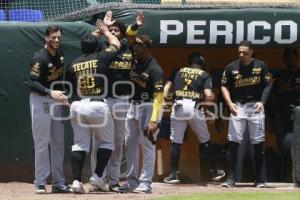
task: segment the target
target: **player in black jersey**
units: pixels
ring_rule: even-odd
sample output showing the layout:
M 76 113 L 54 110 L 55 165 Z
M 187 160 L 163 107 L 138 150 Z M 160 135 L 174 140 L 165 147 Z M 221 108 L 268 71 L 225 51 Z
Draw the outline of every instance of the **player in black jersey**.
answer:
M 111 63 L 109 67 L 108 83 L 108 87 L 107 103 L 111 112 L 115 129 L 114 130 L 114 134 L 115 148 L 108 163 L 106 171 L 106 178 L 110 185 L 110 190 L 117 191 L 119 186 L 120 172 L 122 157 L 123 144 L 125 136 L 125 124 L 126 114 L 129 107 L 129 99 L 132 95 L 134 91 L 134 86 L 130 80 L 129 74 L 134 64 L 134 57 L 128 41 L 136 34 L 139 27 L 143 25 L 144 21 L 144 16 L 142 12 L 139 13 L 136 18 L 136 22 L 128 27 L 128 28 L 121 22 L 112 18 L 112 12 L 108 11 L 105 16 L 103 21 L 107 25 L 110 32 L 120 40 L 121 47 L 116 58 Z M 95 167 L 96 153 L 97 148 L 93 148 L 91 156 L 92 164 L 92 169 Z M 103 46 L 107 46 L 105 43 Z
M 199 147 L 199 151 L 206 156 L 206 160 L 210 162 L 211 171 L 213 172 L 212 181 L 218 181 L 225 176 L 224 171 L 217 168 L 216 160 L 210 141 L 210 134 L 208 131 L 203 105 L 204 102 L 210 102 L 214 99 L 214 95 L 212 91 L 212 87 L 211 78 L 209 74 L 203 70 L 205 63 L 203 56 L 199 52 L 194 52 L 189 56 L 188 65 L 179 69 L 175 76 L 172 74 L 174 78 L 169 78 L 170 84 L 174 85 L 175 100 L 173 110 L 171 116 L 171 135 L 170 137 L 172 142 L 171 149 L 171 173 L 168 177 L 164 178 L 164 182 L 173 184 L 181 182 L 180 181 L 177 174 L 178 172 L 178 166 L 180 155 L 181 146 L 187 125 L 189 124 L 198 138 L 200 143 Z M 168 93 L 167 88 L 164 93 Z M 169 87 L 167 84 L 165 87 Z
M 156 60 L 152 55 L 151 51 L 152 45 L 152 40 L 146 35 L 138 35 L 133 42 L 132 47 L 137 62 L 130 72 L 130 80 L 135 84 L 135 92 L 130 104 L 125 124 L 125 150 L 127 162 L 127 168 L 129 172 L 126 183 L 119 188 L 119 192 L 132 192 L 151 193 L 152 191 L 152 179 L 154 174 L 154 170 L 156 151 L 155 141 L 157 136 L 158 124 L 160 122 L 163 100 L 163 72 Z M 143 156 L 141 174 L 139 177 L 139 157 L 137 156 L 139 151 L 139 144 L 141 144 Z
M 250 141 L 254 147 L 254 159 L 255 165 L 254 169 L 255 173 L 255 186 L 259 188 L 267 187 L 266 186 L 261 176 L 264 157 L 265 125 L 264 105 L 269 95 L 272 84 L 272 79 L 268 69 L 265 63 L 252 57 L 253 53 L 252 43 L 248 41 L 242 41 L 239 45 L 238 51 L 239 59 L 229 64 L 225 69 L 223 74 L 221 90 L 225 100 L 231 112 L 228 131 L 228 138 L 229 142 L 228 157 L 230 172 L 229 176 L 226 182 L 221 185 L 224 187 L 233 187 L 235 184 L 234 174 L 236 169 L 237 159 L 237 149 L 243 138 L 246 127 L 248 127 Z
M 120 21 L 112 19 L 112 12 L 108 11 L 104 17 L 103 22 L 108 26 L 109 30 L 113 35 L 119 39 L 121 44 L 121 48 L 119 51 L 117 56 L 111 64 L 110 66 L 109 81 L 109 90 L 108 97 L 116 99 L 122 98 L 122 96 L 127 96 L 132 94 L 132 85 L 128 84 L 129 78 L 129 73 L 132 67 L 134 58 L 133 60 L 132 50 L 129 46 L 129 42 L 137 33 L 139 27 L 143 25 L 144 21 L 144 16 L 141 11 L 136 18 L 136 22 L 126 28 L 126 26 Z M 93 34 L 97 36 L 97 30 Z M 106 47 L 106 44 L 103 44 L 104 48 Z
M 293 48 L 286 48 L 283 53 L 283 59 L 285 64 L 285 68 L 281 70 L 276 74 L 274 76 L 274 82 L 272 90 L 272 99 L 270 99 L 271 103 L 276 104 L 272 106 L 281 114 L 278 115 L 282 116 L 283 128 L 284 132 L 292 132 L 292 124 L 289 119 L 291 118 L 290 104 L 296 105 L 300 105 L 300 69 L 297 67 L 298 63 L 298 53 L 297 49 Z
M 32 125 L 32 132 L 34 141 L 35 153 L 35 178 L 36 194 L 45 193 L 46 189 L 47 179 L 50 174 L 50 169 L 52 173 L 52 193 L 63 192 L 68 192 L 63 173 L 64 147 L 64 124 L 56 118 L 62 117 L 63 105 L 58 105 L 58 102 L 66 104 L 67 98 L 64 94 L 62 85 L 55 84 L 56 81 L 61 81 L 63 77 L 63 72 L 64 58 L 62 50 L 60 46 L 62 30 L 57 26 L 49 26 L 46 31 L 45 37 L 46 43 L 44 48 L 37 52 L 31 62 L 31 69 L 29 79 L 29 86 L 31 90 L 30 98 L 30 102 Z M 48 143 L 50 146 L 50 152 L 51 160 L 49 157 Z
M 276 132 L 276 136 L 277 146 L 280 157 L 280 179 L 285 182 L 286 178 L 286 171 L 285 162 L 287 159 L 289 151 L 287 151 L 292 143 L 293 137 L 293 116 L 292 105 L 296 106 L 300 106 L 300 70 L 298 66 L 298 59 L 299 57 L 297 49 L 292 47 L 284 48 L 283 57 L 284 65 L 284 69 L 280 70 L 277 74 L 274 74 L 274 83 L 272 89 L 271 96 L 269 99 L 269 107 L 271 118 L 274 122 Z M 286 143 L 288 144 L 287 146 L 283 145 Z
M 72 189 L 74 193 L 85 193 L 81 181 L 81 174 L 86 154 L 89 153 L 91 136 L 92 134 L 98 145 L 96 166 L 92 176 L 90 178 L 90 182 L 93 186 L 105 191 L 109 191 L 109 186 L 103 181 L 103 173 L 114 147 L 114 135 L 112 134 L 114 130 L 114 126 L 109 108 L 107 104 L 104 100 L 108 92 L 107 79 L 110 64 L 115 58 L 120 47 L 120 42 L 115 36 L 110 33 L 106 25 L 102 21 L 97 21 L 97 26 L 100 32 L 108 38 L 109 46 L 98 53 L 96 51 L 98 44 L 97 38 L 93 35 L 85 36 L 81 41 L 81 47 L 83 54 L 71 63 L 66 74 L 66 80 L 72 83 L 73 89 L 73 101 L 70 109 L 72 126 L 74 133 L 74 144 L 72 148 L 71 160 L 72 164 L 73 180 Z

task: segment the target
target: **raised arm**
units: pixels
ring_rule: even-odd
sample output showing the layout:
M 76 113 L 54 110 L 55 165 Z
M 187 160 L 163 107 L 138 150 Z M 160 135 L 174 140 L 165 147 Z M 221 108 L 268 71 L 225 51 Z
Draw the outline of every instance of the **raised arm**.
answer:
M 104 35 L 108 40 L 109 45 L 113 45 L 117 47 L 118 51 L 120 49 L 121 45 L 119 39 L 113 35 L 113 34 L 109 32 L 107 25 L 105 25 L 105 23 L 101 20 L 97 20 L 96 25 L 100 32 L 100 33 Z
M 112 20 L 112 11 L 110 10 L 108 11 L 107 11 L 104 18 L 103 19 L 103 23 L 108 27 L 112 25 L 115 21 L 116 20 Z M 96 28 L 94 32 L 92 32 L 92 35 L 96 36 L 98 39 L 102 34 L 98 27 L 96 25 Z
M 136 18 L 136 22 L 133 24 L 129 25 L 126 31 L 126 37 L 130 45 L 134 40 L 134 39 L 138 32 L 139 27 L 141 27 L 144 23 L 144 15 L 142 11 L 140 11 L 137 16 Z
M 104 24 L 109 27 L 110 26 L 114 24 L 116 20 L 113 20 L 112 15 L 113 17 L 112 11 L 110 10 L 108 11 L 107 11 L 104 18 L 103 19 Z

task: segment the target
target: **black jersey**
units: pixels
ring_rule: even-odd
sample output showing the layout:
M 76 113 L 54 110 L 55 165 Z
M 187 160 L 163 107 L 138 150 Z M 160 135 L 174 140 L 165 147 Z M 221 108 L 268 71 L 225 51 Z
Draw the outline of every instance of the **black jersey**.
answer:
M 114 59 L 110 65 L 109 82 L 109 91 L 108 96 L 111 97 L 116 97 L 115 95 L 119 96 L 122 95 L 127 95 L 132 93 L 134 88 L 131 88 L 131 86 L 129 82 L 128 84 L 130 78 L 129 75 L 131 69 L 133 65 L 133 57 L 132 50 L 129 48 L 128 43 L 126 40 L 122 40 L 121 43 L 121 48 L 116 58 Z
M 230 92 L 231 98 L 233 102 L 240 102 L 245 103 L 243 102 L 259 101 L 261 100 L 262 94 L 266 86 L 271 83 L 272 79 L 267 66 L 264 62 L 254 59 L 250 64 L 246 66 L 241 64 L 239 60 L 237 60 L 229 64 L 225 69 L 222 78 L 222 85 L 228 88 Z
M 98 53 L 96 52 L 92 54 L 84 54 L 79 57 L 73 61 L 70 65 L 67 70 L 65 79 L 71 83 L 73 87 L 72 95 L 74 100 L 85 98 L 92 98 L 93 96 L 97 96 L 103 98 L 105 98 L 108 92 L 108 82 L 109 66 L 111 62 L 117 54 L 117 49 L 115 46 L 111 45 Z
M 275 97 L 285 98 L 288 101 L 293 104 L 298 105 L 300 104 L 300 69 L 293 69 L 295 70 L 287 69 L 282 69 L 278 74 L 274 75 L 274 79 L 275 79 L 273 86 L 273 90 L 275 94 Z
M 48 94 L 49 89 L 51 89 L 51 84 L 56 81 L 61 81 L 63 80 L 63 76 L 64 68 L 63 70 L 64 62 L 64 58 L 62 50 L 60 49 L 57 50 L 55 56 L 51 55 L 46 48 L 44 48 L 37 52 L 36 52 L 32 60 L 30 65 L 29 86 L 32 91 L 40 94 L 41 95 L 48 95 L 49 93 Z M 62 84 L 54 84 L 54 86 L 52 89 L 57 90 L 62 90 L 63 88 Z
M 135 64 L 130 72 L 130 80 L 134 83 L 135 87 L 135 91 L 133 99 L 136 100 L 140 100 L 151 101 L 153 98 L 153 94 L 159 92 L 163 92 L 163 71 L 160 66 L 157 62 L 155 58 L 151 58 L 147 63 L 142 65 L 142 64 L 137 63 Z
M 197 67 L 189 66 L 180 69 L 176 74 L 174 82 L 175 99 L 182 98 L 186 98 L 193 99 L 199 101 L 203 101 L 204 99 L 204 89 L 212 89 L 211 77 L 208 73 Z

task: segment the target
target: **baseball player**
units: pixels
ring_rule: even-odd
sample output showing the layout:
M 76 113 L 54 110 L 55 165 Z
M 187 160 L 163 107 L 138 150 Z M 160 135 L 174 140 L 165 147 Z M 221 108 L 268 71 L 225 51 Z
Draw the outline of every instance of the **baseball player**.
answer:
M 139 35 L 134 39 L 132 46 L 137 62 L 130 72 L 130 80 L 135 84 L 135 92 L 130 104 L 125 123 L 125 153 L 127 161 L 127 169 L 128 171 L 127 182 L 119 188 L 119 192 L 127 192 L 150 193 L 152 192 L 152 179 L 154 174 L 154 170 L 156 151 L 155 141 L 157 136 L 158 124 L 160 120 L 163 101 L 163 71 L 151 53 L 152 41 L 147 35 Z M 141 144 L 143 158 L 142 163 L 141 174 L 139 177 L 139 144 Z
M 224 187 L 233 187 L 235 184 L 235 175 L 237 160 L 237 150 L 239 145 L 243 139 L 244 132 L 248 127 L 250 141 L 253 145 L 254 149 L 254 159 L 255 165 L 254 169 L 255 173 L 255 187 L 262 188 L 266 187 L 261 175 L 264 157 L 265 125 L 264 105 L 270 92 L 272 85 L 272 78 L 265 63 L 257 59 L 253 58 L 253 49 L 251 41 L 242 41 L 239 45 L 238 49 L 239 59 L 229 64 L 225 69 L 223 74 L 221 90 L 225 101 L 228 106 L 231 113 L 229 122 L 228 133 L 229 146 L 228 149 L 228 157 L 230 172 L 229 176 L 226 182 L 221 185 Z
M 210 134 L 207 125 L 203 107 L 203 102 L 210 102 L 214 99 L 214 95 L 212 91 L 212 85 L 210 75 L 204 71 L 205 61 L 202 55 L 198 52 L 194 52 L 188 56 L 188 66 L 179 69 L 176 74 L 172 73 L 168 83 L 174 86 L 175 100 L 173 109 L 171 115 L 171 133 L 170 138 L 172 142 L 171 149 L 171 174 L 163 180 L 166 183 L 175 184 L 180 182 L 178 175 L 178 165 L 180 157 L 181 144 L 182 144 L 187 124 L 189 124 L 197 136 L 200 143 L 199 148 L 199 154 L 203 152 L 210 164 L 211 170 L 213 174 L 212 180 L 218 181 L 225 176 L 224 170 L 217 169 L 216 160 L 210 141 Z M 165 89 L 165 95 L 170 92 Z M 170 88 L 167 84 L 165 87 Z
M 269 110 L 270 114 L 273 118 L 275 122 L 277 147 L 279 152 L 280 160 L 280 178 L 282 181 L 286 180 L 286 171 L 285 162 L 287 159 L 287 148 L 284 147 L 284 143 L 285 139 L 293 138 L 293 121 L 292 117 L 293 113 L 292 110 L 291 105 L 297 106 L 300 105 L 300 70 L 298 67 L 298 52 L 296 48 L 289 47 L 284 49 L 283 54 L 284 68 L 274 75 L 275 80 L 272 89 L 271 96 L 268 103 L 270 103 Z M 292 134 L 289 136 L 287 135 Z
M 128 32 L 124 23 L 112 19 L 112 12 L 108 11 L 105 16 L 103 21 L 107 24 L 110 32 L 120 40 L 121 46 L 120 50 L 117 56 L 110 65 L 110 72 L 108 78 L 108 88 L 107 103 L 112 114 L 114 126 L 114 134 L 115 148 L 108 163 L 106 171 L 106 178 L 109 183 L 111 191 L 117 191 L 119 186 L 120 170 L 122 158 L 123 143 L 125 138 L 125 124 L 126 114 L 129 107 L 129 97 L 133 95 L 134 90 L 133 85 L 129 80 L 129 73 L 132 67 L 134 59 L 130 48 L 128 42 L 126 38 L 130 37 L 136 34 L 137 29 L 144 23 L 144 18 L 143 13 L 139 13 L 136 19 L 136 23 L 130 26 L 129 27 Z M 91 155 L 92 161 L 92 170 L 95 166 L 96 152 L 94 147 Z M 97 146 L 95 143 L 93 146 Z
M 59 105 L 53 106 L 58 102 L 63 103 L 67 101 L 67 97 L 64 94 L 62 85 L 57 84 L 53 85 L 56 81 L 62 80 L 63 74 L 64 57 L 62 50 L 60 48 L 62 29 L 57 26 L 49 26 L 46 31 L 45 38 L 46 43 L 44 48 L 43 48 L 34 55 L 30 65 L 31 69 L 29 77 L 29 87 L 31 90 L 30 99 L 30 103 L 32 126 L 32 130 L 35 152 L 35 192 L 38 194 L 46 193 L 46 188 L 47 180 L 51 169 L 52 179 L 52 193 L 61 193 L 68 192 L 63 173 L 64 147 L 64 125 L 62 121 L 53 119 L 62 116 L 63 105 Z M 48 144 L 50 147 L 50 159 L 49 156 L 49 151 Z
M 285 48 L 283 54 L 283 60 L 285 64 L 285 68 L 278 72 L 274 77 L 275 80 L 273 85 L 272 92 L 272 99 L 269 101 L 274 104 L 273 106 L 282 118 L 283 135 L 287 133 L 292 131 L 291 116 L 290 118 L 291 113 L 290 104 L 299 105 L 300 103 L 300 94 L 299 90 L 300 86 L 300 71 L 297 67 L 298 63 L 298 54 L 297 49 L 293 48 Z
M 109 70 L 109 66 L 112 61 L 116 57 L 117 53 L 120 48 L 120 42 L 115 36 L 110 33 L 106 25 L 101 21 L 97 21 L 97 26 L 100 32 L 108 38 L 109 46 L 97 53 L 98 42 L 97 37 L 91 34 L 84 37 L 81 41 L 81 47 L 83 54 L 72 62 L 66 74 L 66 80 L 72 83 L 73 89 L 73 101 L 70 109 L 72 126 L 74 133 L 74 144 L 72 147 L 72 152 L 71 157 L 73 177 L 73 183 L 71 188 L 74 193 L 84 193 L 84 191 L 81 180 L 81 174 L 86 154 L 89 152 L 92 133 L 98 145 L 96 166 L 90 179 L 90 182 L 93 186 L 105 191 L 109 190 L 108 186 L 103 179 L 103 172 L 114 148 L 114 126 L 109 108 L 104 98 L 106 97 L 108 91 L 107 84 L 107 78 Z

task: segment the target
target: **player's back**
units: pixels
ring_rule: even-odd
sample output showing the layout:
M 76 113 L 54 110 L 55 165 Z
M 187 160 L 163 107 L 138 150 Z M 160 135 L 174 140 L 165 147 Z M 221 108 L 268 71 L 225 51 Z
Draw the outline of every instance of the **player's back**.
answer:
M 102 67 L 99 58 L 99 54 L 95 53 L 89 54 L 84 54 L 75 59 L 70 65 L 67 71 L 66 76 L 66 80 L 71 82 L 73 86 L 73 94 L 76 99 L 78 95 L 79 96 L 94 96 L 101 95 L 105 94 L 105 88 L 107 88 L 107 76 L 106 69 Z
M 175 96 L 178 98 L 203 99 L 203 92 L 205 85 L 207 81 L 210 77 L 208 73 L 198 67 L 188 66 L 180 69 L 176 74 L 174 82 L 174 86 Z

